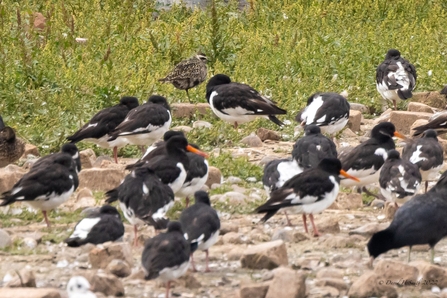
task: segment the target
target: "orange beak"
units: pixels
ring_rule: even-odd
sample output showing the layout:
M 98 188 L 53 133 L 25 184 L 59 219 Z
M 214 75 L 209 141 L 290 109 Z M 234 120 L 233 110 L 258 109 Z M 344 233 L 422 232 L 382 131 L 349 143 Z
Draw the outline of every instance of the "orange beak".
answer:
M 205 158 L 208 158 L 209 156 L 208 154 L 195 148 L 190 145 L 187 145 L 186 150 L 187 148 L 187 151 L 194 153 L 201 156 Z
M 404 140 L 408 140 L 408 138 L 402 134 L 398 132 L 394 132 L 394 136 Z
M 340 175 L 341 175 L 347 178 L 351 179 L 355 181 L 359 182 L 361 181 L 357 178 L 353 176 L 352 176 L 343 170 L 340 170 Z

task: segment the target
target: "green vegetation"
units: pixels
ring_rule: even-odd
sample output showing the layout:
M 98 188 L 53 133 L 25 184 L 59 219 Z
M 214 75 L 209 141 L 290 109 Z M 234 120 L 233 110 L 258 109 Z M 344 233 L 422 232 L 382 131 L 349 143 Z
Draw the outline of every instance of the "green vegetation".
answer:
M 438 90 L 446 82 L 445 53 L 447 42 L 444 36 L 447 5 L 443 0 L 374 1 L 287 1 L 265 0 L 250 1 L 245 9 L 239 10 L 236 1 L 226 4 L 221 0 L 205 9 L 191 9 L 178 4 L 169 9 L 160 9 L 154 1 L 142 0 L 109 1 L 93 0 L 88 5 L 82 0 L 31 0 L 17 1 L 7 0 L 0 2 L 0 111 L 5 121 L 17 129 L 19 136 L 40 147 L 43 153 L 58 150 L 65 138 L 100 109 L 115 104 L 121 95 L 135 95 L 143 102 L 152 92 L 164 95 L 172 102 L 187 102 L 186 93 L 168 84 L 161 84 L 156 80 L 167 74 L 174 64 L 200 50 L 208 54 L 210 75 L 217 73 L 226 73 L 236 81 L 247 82 L 276 101 L 290 113 L 281 119 L 292 120 L 299 109 L 303 107 L 308 96 L 316 91 L 350 91 L 349 99 L 368 105 L 373 113 L 378 108 L 379 97 L 374 84 L 375 69 L 389 48 L 396 47 L 416 65 L 419 75 L 417 90 Z M 243 134 L 232 132 L 230 126 L 213 119 L 215 125 L 210 132 L 210 138 L 193 134 L 195 140 L 217 146 L 235 143 L 261 125 L 270 128 L 277 127 L 265 119 L 241 126 Z M 33 12 L 41 12 L 47 19 L 44 29 L 33 29 Z M 194 102 L 205 102 L 205 83 L 190 92 Z M 120 153 L 126 155 L 138 154 L 137 150 L 127 148 Z M 283 128 L 287 134 L 293 135 L 293 127 Z M 87 38 L 85 43 L 75 42 L 76 37 Z M 175 119 L 173 125 L 179 124 L 182 120 Z M 429 69 L 434 74 L 427 76 Z

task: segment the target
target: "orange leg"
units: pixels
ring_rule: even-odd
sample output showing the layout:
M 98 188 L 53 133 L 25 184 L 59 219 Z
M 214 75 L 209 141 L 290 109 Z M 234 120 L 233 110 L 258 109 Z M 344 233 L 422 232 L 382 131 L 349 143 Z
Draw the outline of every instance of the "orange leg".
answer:
M 50 227 L 50 223 L 47 216 L 47 212 L 46 211 L 42 211 L 42 212 L 44 216 L 44 217 L 47 227 Z
M 197 272 L 197 269 L 196 269 L 193 257 L 193 253 L 191 253 L 190 256 L 191 261 L 192 269 L 193 272 Z
M 115 147 L 117 146 L 113 147 L 113 152 L 115 163 L 118 163 L 117 156 L 117 147 Z
M 166 293 L 165 297 L 168 298 L 169 298 L 169 294 L 170 286 L 171 281 L 168 281 L 166 285 Z
M 293 225 L 290 220 L 286 211 L 284 211 L 284 214 L 286 218 L 287 222 L 287 226 L 288 226 L 292 227 Z

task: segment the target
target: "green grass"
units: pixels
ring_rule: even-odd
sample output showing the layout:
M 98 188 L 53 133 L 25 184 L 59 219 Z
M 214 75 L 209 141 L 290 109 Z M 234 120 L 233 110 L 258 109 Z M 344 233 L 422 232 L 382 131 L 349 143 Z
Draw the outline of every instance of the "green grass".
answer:
M 38 146 L 43 153 L 58 150 L 67 135 L 71 134 L 100 109 L 117 103 L 120 96 L 131 95 L 139 97 L 142 103 L 152 92 L 164 95 L 172 102 L 188 102 L 185 93 L 169 84 L 161 84 L 157 80 L 167 74 L 174 64 L 200 50 L 209 56 L 209 76 L 216 73 L 226 73 L 236 81 L 248 83 L 263 93 L 269 95 L 290 113 L 281 119 L 293 119 L 299 109 L 303 107 L 308 96 L 317 91 L 349 91 L 349 100 L 367 105 L 372 113 L 378 110 L 380 99 L 375 87 L 375 67 L 382 61 L 387 50 L 392 47 L 398 48 L 404 56 L 415 64 L 419 74 L 417 90 L 438 90 L 447 81 L 445 25 L 447 3 L 441 0 L 374 1 L 289 1 L 263 0 L 251 1 L 245 10 L 238 10 L 236 2 L 231 1 L 227 4 L 220 0 L 203 10 L 188 8 L 184 5 L 175 5 L 169 10 L 158 8 L 153 0 L 113 1 L 93 0 L 87 5 L 82 0 L 26 0 L 18 2 L 8 0 L 0 2 L 0 110 L 5 122 L 17 129 L 19 136 Z M 213 127 L 209 134 L 192 133 L 194 139 L 210 146 L 224 146 L 233 144 L 260 126 L 278 129 L 275 125 L 264 119 L 240 126 L 243 134 L 232 131 L 230 126 L 212 118 Z M 34 30 L 31 14 L 40 11 L 47 19 L 45 30 Z M 205 83 L 190 92 L 193 102 L 205 102 Z M 120 153 L 129 156 L 137 154 L 136 149 L 125 149 Z M 85 44 L 76 43 L 75 37 L 88 38 Z M 294 135 L 292 126 L 284 128 L 284 133 Z M 173 126 L 189 121 L 174 119 Z M 426 75 L 431 69 L 433 76 Z M 88 146 L 81 143 L 81 149 Z

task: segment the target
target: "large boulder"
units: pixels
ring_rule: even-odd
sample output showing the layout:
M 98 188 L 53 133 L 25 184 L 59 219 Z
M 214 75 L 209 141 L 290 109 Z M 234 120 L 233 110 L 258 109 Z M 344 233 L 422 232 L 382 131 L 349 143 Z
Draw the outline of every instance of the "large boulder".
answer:
M 257 269 L 267 269 L 271 270 L 282 265 L 288 266 L 288 261 L 287 252 L 285 244 L 282 240 L 278 240 L 247 247 L 242 256 L 241 261 L 242 268 Z

